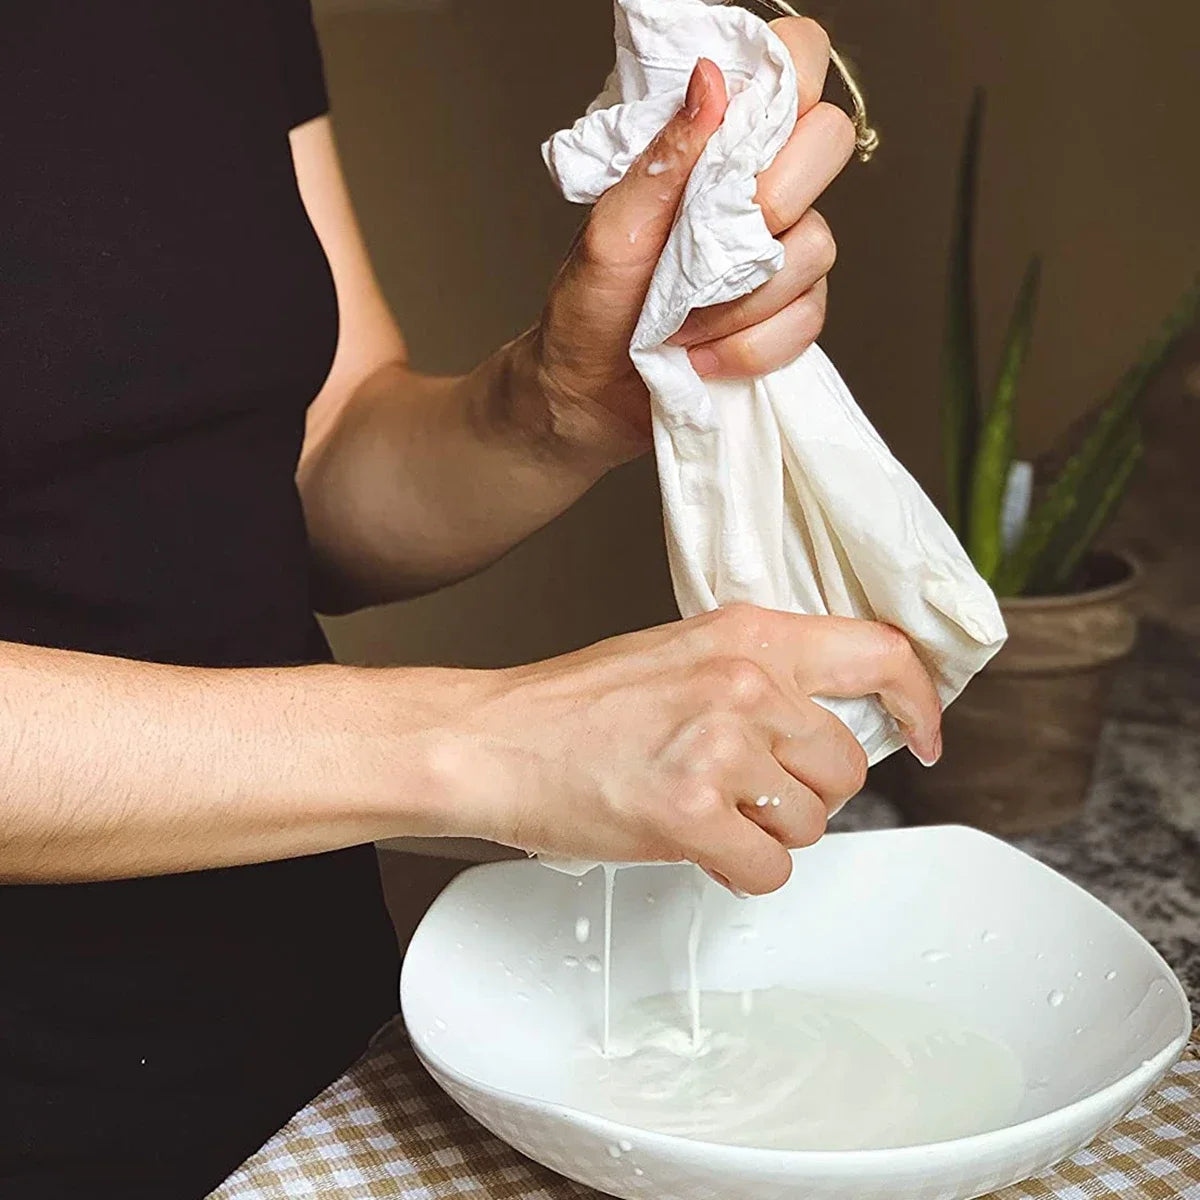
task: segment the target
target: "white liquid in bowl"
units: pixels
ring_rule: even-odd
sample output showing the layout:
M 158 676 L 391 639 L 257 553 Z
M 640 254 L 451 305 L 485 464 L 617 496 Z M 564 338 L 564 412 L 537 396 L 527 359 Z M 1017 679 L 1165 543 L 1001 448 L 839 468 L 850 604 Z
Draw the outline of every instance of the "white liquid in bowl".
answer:
M 636 1127 L 704 1141 L 772 1149 L 841 1150 L 888 1148 L 947 1140 L 1001 1127 L 1012 1121 L 1024 1093 L 1023 1073 L 1014 1054 L 1002 1043 L 966 1028 L 931 1004 L 883 996 L 814 996 L 783 987 L 748 992 L 705 992 L 701 997 L 703 1027 L 698 1045 L 692 1046 L 692 1007 L 686 992 L 657 996 L 641 1001 L 613 1022 L 608 1058 L 594 1046 L 582 1047 L 571 1074 L 569 1104 Z

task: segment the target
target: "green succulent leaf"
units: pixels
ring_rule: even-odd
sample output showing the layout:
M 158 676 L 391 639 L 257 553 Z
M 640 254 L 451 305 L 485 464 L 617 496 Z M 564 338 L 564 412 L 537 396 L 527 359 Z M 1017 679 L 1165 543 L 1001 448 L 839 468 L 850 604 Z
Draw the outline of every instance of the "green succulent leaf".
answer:
M 1129 422 L 1126 433 L 1117 441 L 1111 458 L 1103 460 L 1093 479 L 1084 484 L 1082 502 L 1076 506 L 1073 519 L 1068 521 L 1052 543 L 1052 551 L 1037 564 L 1031 578 L 1029 592 L 1036 594 L 1060 593 L 1070 587 L 1084 558 L 1112 517 L 1144 452 L 1140 423 L 1136 419 Z
M 997 572 L 1003 555 L 1002 522 L 1003 499 L 1014 449 L 1015 403 L 1020 378 L 1029 351 L 1040 283 L 1040 261 L 1035 257 L 1027 267 L 1006 335 L 998 377 L 980 435 L 972 473 L 967 546 L 970 557 L 983 577 L 990 582 Z
M 1097 526 L 1083 497 L 1090 489 L 1095 496 L 1108 497 L 1108 516 L 1114 510 L 1139 456 L 1127 467 L 1129 456 L 1121 453 L 1139 399 L 1180 338 L 1192 326 L 1200 309 L 1200 279 L 1199 275 L 1158 331 L 1145 345 L 1135 363 L 1127 370 L 1102 406 L 1079 451 L 1071 456 L 1030 516 L 1023 538 L 1001 564 L 993 583 L 1000 595 L 1019 595 L 1031 589 L 1036 578 L 1058 578 L 1063 572 L 1052 563 L 1047 563 L 1077 507 L 1083 515 L 1078 538 L 1069 538 L 1076 566 L 1091 544 L 1079 544 L 1088 528 L 1096 524 L 1094 537 L 1103 525 Z M 1113 478 L 1124 475 L 1121 487 L 1113 495 L 1108 487 L 1089 487 L 1089 481 L 1100 479 L 1107 468 Z

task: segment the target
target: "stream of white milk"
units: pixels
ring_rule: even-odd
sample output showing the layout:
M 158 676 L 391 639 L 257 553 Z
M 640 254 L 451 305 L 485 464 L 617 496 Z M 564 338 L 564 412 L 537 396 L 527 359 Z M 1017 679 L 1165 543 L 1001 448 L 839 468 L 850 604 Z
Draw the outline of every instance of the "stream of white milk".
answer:
M 814 995 L 783 987 L 736 992 L 700 991 L 697 968 L 703 879 L 697 870 L 687 940 L 687 990 L 645 998 L 611 1021 L 612 909 L 615 867 L 604 867 L 603 1029 L 600 1055 L 593 1045 L 581 1047 L 572 1070 L 568 1103 L 636 1127 L 701 1140 L 762 1148 L 845 1150 L 913 1145 L 965 1136 L 1002 1126 L 1014 1117 L 1025 1090 L 1019 1061 L 1003 1043 L 972 1030 L 932 1004 L 875 994 Z

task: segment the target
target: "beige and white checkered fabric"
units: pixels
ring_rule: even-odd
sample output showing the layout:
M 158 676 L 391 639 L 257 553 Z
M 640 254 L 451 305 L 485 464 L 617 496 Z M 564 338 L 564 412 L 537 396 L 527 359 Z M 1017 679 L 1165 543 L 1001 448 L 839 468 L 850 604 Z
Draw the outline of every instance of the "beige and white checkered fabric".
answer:
M 398 1020 L 380 1033 L 364 1057 L 306 1107 L 208 1198 L 212 1200 L 283 1200 L 295 1197 L 320 1197 L 332 1200 L 453 1200 L 458 1197 L 498 1200 L 596 1200 L 598 1194 L 524 1159 L 464 1114 L 423 1071 Z M 1200 1028 L 1184 1057 L 1151 1098 L 1084 1150 L 1033 1179 L 997 1192 L 990 1200 L 1108 1200 L 1200 1200 Z

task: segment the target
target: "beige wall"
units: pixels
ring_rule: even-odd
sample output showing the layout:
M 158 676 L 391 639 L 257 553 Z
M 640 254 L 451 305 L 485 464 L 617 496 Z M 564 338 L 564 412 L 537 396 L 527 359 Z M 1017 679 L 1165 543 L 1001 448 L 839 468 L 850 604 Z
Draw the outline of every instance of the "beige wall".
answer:
M 1183 145 L 1194 120 L 1200 7 L 1191 0 L 908 0 L 828 0 L 813 8 L 859 65 L 885 144 L 870 168 L 852 167 L 821 204 L 842 245 L 825 345 L 894 449 L 927 483 L 936 487 L 935 416 L 941 296 L 950 196 L 961 121 L 971 84 L 982 81 L 992 93 L 983 175 L 980 253 L 983 335 L 993 347 L 1026 257 L 1034 249 L 1046 255 L 1045 297 L 1024 399 L 1022 441 L 1037 451 L 1110 381 L 1200 261 L 1197 213 L 1200 163 Z M 552 195 L 536 150 L 542 137 L 573 118 L 595 92 L 610 61 L 610 18 L 607 0 L 449 0 L 439 8 L 342 4 L 319 19 L 336 122 L 348 176 L 377 266 L 420 367 L 461 370 L 531 321 L 579 215 Z M 444 661 L 491 665 L 538 656 L 672 615 L 651 472 L 643 463 L 609 479 L 572 512 L 484 575 L 432 598 L 331 623 L 335 644 L 346 658 L 375 661 Z

